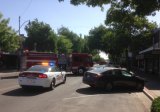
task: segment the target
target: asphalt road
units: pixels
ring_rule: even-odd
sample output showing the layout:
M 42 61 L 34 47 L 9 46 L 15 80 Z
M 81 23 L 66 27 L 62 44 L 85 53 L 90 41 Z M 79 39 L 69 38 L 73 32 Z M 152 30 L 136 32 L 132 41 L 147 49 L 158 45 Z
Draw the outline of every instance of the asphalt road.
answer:
M 0 112 L 149 112 L 149 107 L 151 103 L 152 102 L 148 99 L 146 97 L 142 92 L 137 92 L 129 90 L 113 90 L 115 91 L 109 93 L 99 89 L 92 89 L 88 86 L 82 83 L 82 77 L 78 76 L 77 77 L 73 76 L 68 76 L 66 84 L 62 84 L 57 86 L 53 91 L 43 90 L 41 90 L 23 91 L 18 84 L 17 79 L 18 78 L 10 79 L 6 79 L 0 80 Z

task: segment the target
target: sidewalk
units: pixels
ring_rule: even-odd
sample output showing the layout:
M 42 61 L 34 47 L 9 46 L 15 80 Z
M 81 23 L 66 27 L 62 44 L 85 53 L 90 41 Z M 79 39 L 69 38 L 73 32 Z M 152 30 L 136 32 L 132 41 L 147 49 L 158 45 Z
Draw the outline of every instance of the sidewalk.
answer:
M 146 94 L 152 101 L 155 97 L 156 98 L 160 96 L 160 78 L 158 78 L 158 77 L 151 74 L 146 74 L 142 72 L 135 72 L 136 74 L 137 75 L 146 79 L 147 81 L 145 85 L 145 87 L 143 91 L 145 95 Z
M 0 71 L 0 79 L 6 79 L 13 78 L 17 78 L 20 72 L 17 70 L 2 70 L 4 71 Z

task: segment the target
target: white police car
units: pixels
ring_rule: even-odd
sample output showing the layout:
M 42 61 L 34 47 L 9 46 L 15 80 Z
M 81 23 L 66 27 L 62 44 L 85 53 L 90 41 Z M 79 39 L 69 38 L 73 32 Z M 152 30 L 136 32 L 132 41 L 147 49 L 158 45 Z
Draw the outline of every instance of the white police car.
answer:
M 29 87 L 37 87 L 50 88 L 48 89 L 53 90 L 55 86 L 56 85 L 61 83 L 65 83 L 66 81 L 66 73 L 65 71 L 61 71 L 58 67 L 54 66 L 42 65 L 36 65 L 29 68 L 29 69 L 19 74 L 18 81 L 20 86 L 25 89 Z

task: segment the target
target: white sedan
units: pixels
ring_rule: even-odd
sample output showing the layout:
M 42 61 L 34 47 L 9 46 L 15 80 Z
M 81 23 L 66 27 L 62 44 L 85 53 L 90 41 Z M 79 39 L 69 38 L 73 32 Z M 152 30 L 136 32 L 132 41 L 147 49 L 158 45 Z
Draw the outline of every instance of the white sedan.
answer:
M 58 67 L 54 66 L 53 67 L 51 66 L 36 65 L 29 68 L 29 69 L 19 74 L 18 81 L 20 86 L 25 89 L 32 86 L 33 87 L 37 87 L 50 88 L 48 89 L 53 90 L 55 86 L 56 85 L 61 83 L 65 83 L 66 81 L 66 73 L 65 71 L 61 71 Z

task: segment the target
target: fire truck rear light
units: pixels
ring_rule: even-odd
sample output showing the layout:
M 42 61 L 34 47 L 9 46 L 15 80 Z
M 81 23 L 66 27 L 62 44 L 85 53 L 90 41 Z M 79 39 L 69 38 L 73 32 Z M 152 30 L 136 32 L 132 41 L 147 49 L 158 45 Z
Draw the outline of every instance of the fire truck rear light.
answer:
M 47 78 L 47 75 L 45 74 L 40 74 L 39 73 L 38 78 Z

